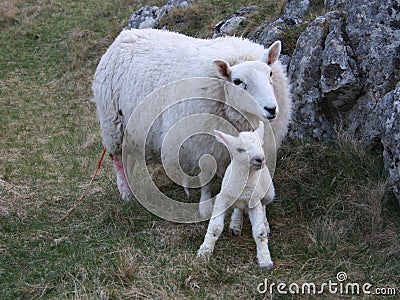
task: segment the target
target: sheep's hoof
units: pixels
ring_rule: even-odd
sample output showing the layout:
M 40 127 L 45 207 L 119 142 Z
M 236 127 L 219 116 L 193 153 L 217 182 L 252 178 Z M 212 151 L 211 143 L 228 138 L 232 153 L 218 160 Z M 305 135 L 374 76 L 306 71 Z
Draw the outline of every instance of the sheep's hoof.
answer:
M 131 201 L 135 198 L 134 197 L 131 191 L 130 190 L 126 190 L 121 192 L 120 193 L 120 199 L 125 202 Z
M 241 229 L 235 228 L 230 228 L 230 232 L 232 236 L 240 236 L 241 234 Z
M 273 262 L 271 261 L 267 261 L 263 262 L 259 262 L 258 264 L 260 268 L 270 270 L 273 268 Z

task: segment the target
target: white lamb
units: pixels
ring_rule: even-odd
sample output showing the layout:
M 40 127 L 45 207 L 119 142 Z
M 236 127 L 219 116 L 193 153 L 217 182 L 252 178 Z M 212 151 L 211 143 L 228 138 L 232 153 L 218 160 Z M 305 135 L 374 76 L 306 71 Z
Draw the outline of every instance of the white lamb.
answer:
M 247 91 L 257 102 L 262 113 L 254 116 L 256 122 L 260 120 L 271 123 L 276 142 L 277 150 L 286 134 L 291 114 L 291 99 L 289 95 L 287 78 L 283 68 L 278 59 L 281 49 L 281 44 L 278 40 L 267 49 L 246 39 L 235 37 L 225 37 L 204 40 L 190 37 L 169 31 L 149 29 L 135 30 L 136 29 L 122 31 L 103 56 L 97 68 L 92 86 L 104 145 L 113 158 L 121 199 L 129 199 L 132 195 L 125 176 L 122 160 L 122 145 L 126 126 L 131 113 L 144 98 L 154 90 L 166 84 L 182 79 L 198 77 L 209 77 L 222 79 L 232 83 Z M 164 137 L 173 124 L 192 114 L 201 113 L 217 115 L 228 121 L 240 131 L 250 130 L 250 126 L 243 116 L 225 104 L 217 101 L 211 102 L 204 99 L 194 99 L 190 103 L 182 105 L 157 121 L 147 141 L 146 150 L 160 158 L 161 147 Z M 218 162 L 217 173 L 221 178 L 229 162 L 229 153 L 210 135 L 198 135 L 190 138 L 180 152 L 180 163 L 183 170 L 190 175 L 199 174 L 198 160 L 205 154 L 211 154 Z M 204 184 L 201 189 L 200 204 L 211 197 L 211 189 L 209 184 Z M 212 210 L 212 203 L 207 200 L 207 206 L 200 205 L 200 210 L 204 216 Z M 224 92 L 216 91 L 216 98 Z M 134 166 L 125 166 L 132 170 Z
M 273 264 L 268 247 L 268 241 L 269 225 L 266 217 L 265 208 L 265 204 L 272 202 L 275 194 L 271 176 L 268 168 L 265 164 L 265 157 L 263 147 L 264 124 L 259 121 L 259 128 L 253 132 L 241 132 L 238 137 L 234 137 L 225 133 L 219 131 L 215 131 L 216 138 L 229 149 L 232 159 L 223 178 L 221 191 L 216 198 L 212 215 L 203 244 L 199 247 L 198 254 L 199 257 L 207 257 L 212 254 L 215 244 L 223 230 L 225 214 L 228 209 L 232 206 L 240 211 L 247 209 L 252 226 L 252 231 L 257 247 L 257 255 L 259 267 L 271 269 Z M 231 230 L 237 230 L 237 226 L 238 222 L 242 223 L 241 216 L 233 214 L 230 226 Z

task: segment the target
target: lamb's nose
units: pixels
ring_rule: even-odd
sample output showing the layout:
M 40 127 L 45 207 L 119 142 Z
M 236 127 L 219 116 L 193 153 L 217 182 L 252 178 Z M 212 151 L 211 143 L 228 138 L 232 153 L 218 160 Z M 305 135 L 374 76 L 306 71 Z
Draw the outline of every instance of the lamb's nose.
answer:
M 275 116 L 276 111 L 276 107 L 270 107 L 264 106 L 264 110 L 266 110 L 271 116 Z

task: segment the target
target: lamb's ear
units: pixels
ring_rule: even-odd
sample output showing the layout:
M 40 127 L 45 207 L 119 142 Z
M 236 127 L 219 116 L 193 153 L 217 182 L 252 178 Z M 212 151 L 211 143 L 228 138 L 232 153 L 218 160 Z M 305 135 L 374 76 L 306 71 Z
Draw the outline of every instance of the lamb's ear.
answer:
M 262 141 L 264 137 L 264 123 L 261 121 L 259 121 L 259 127 L 255 130 L 257 131 L 255 131 L 259 139 Z
M 219 76 L 223 78 L 223 79 L 230 80 L 231 71 L 229 63 L 224 60 L 220 59 L 215 59 L 217 60 L 213 60 L 212 62 L 217 71 Z
M 214 130 L 215 136 L 218 142 L 222 143 L 223 144 L 227 147 L 229 148 L 230 140 L 231 136 L 222 132 L 218 131 L 219 130 Z
M 280 55 L 281 51 L 281 43 L 278 39 L 278 41 L 276 41 L 268 48 L 264 54 L 260 59 L 260 60 L 269 65 L 272 64 L 277 61 Z

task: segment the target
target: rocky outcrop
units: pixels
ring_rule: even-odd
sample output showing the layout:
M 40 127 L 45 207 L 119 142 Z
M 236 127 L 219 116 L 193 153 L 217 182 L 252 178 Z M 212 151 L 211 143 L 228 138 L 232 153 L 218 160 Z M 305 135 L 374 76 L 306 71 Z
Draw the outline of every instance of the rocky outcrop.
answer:
M 390 178 L 390 183 L 393 188 L 396 195 L 400 196 L 400 186 L 399 182 L 400 170 L 400 83 L 398 83 L 395 90 L 390 92 L 383 97 L 379 104 L 379 118 L 382 125 L 381 132 L 381 141 L 384 149 L 383 154 L 386 168 L 389 172 Z
M 320 140 L 332 138 L 338 129 L 348 131 L 368 148 L 383 148 L 385 164 L 390 174 L 390 180 L 400 201 L 400 161 L 399 137 L 400 133 L 399 98 L 400 62 L 400 2 L 396 0 L 381 1 L 377 0 L 372 1 L 354 0 L 347 1 L 339 0 L 325 0 L 325 14 L 311 21 L 300 35 L 290 61 L 288 73 L 292 86 L 291 90 L 294 100 L 293 121 L 290 133 L 291 138 L 308 138 Z M 255 40 L 267 46 L 274 40 L 282 38 L 282 28 L 285 30 L 296 27 L 296 22 L 288 22 L 284 12 L 284 16 L 272 23 L 261 26 L 254 36 Z M 291 10 L 298 11 L 300 17 L 294 18 L 303 22 L 309 8 L 304 4 L 308 1 L 288 1 L 286 6 L 292 6 Z
M 133 13 L 129 19 L 127 27 L 124 29 L 129 29 L 133 28 L 135 29 L 152 28 L 156 28 L 159 26 L 161 18 L 166 14 L 172 9 L 176 7 L 184 7 L 188 6 L 191 1 L 189 0 L 168 0 L 166 4 L 160 7 L 156 6 L 145 6 L 138 10 Z
M 292 93 L 295 100 L 294 114 L 294 120 L 291 132 L 292 137 L 302 138 L 309 137 L 320 139 L 325 139 L 333 137 L 336 126 L 340 125 L 348 110 L 355 106 L 359 96 L 364 93 L 357 64 L 354 58 L 354 53 L 343 35 L 343 15 L 335 10 L 315 19 L 300 36 L 289 67 L 289 75 L 292 85 Z
M 271 23 L 265 23 L 260 26 L 255 32 L 252 37 L 252 40 L 263 45 L 267 47 L 282 36 L 286 31 L 292 30 L 299 27 L 304 24 L 304 18 L 310 6 L 310 0 L 287 0 L 283 15 L 276 20 Z M 283 45 L 283 53 L 288 54 L 292 54 L 287 52 L 285 47 L 287 46 Z
M 250 16 L 256 11 L 258 7 L 253 5 L 238 10 L 221 21 L 216 24 L 213 29 L 213 38 L 219 37 L 225 35 L 234 35 L 237 29 L 244 25 Z

